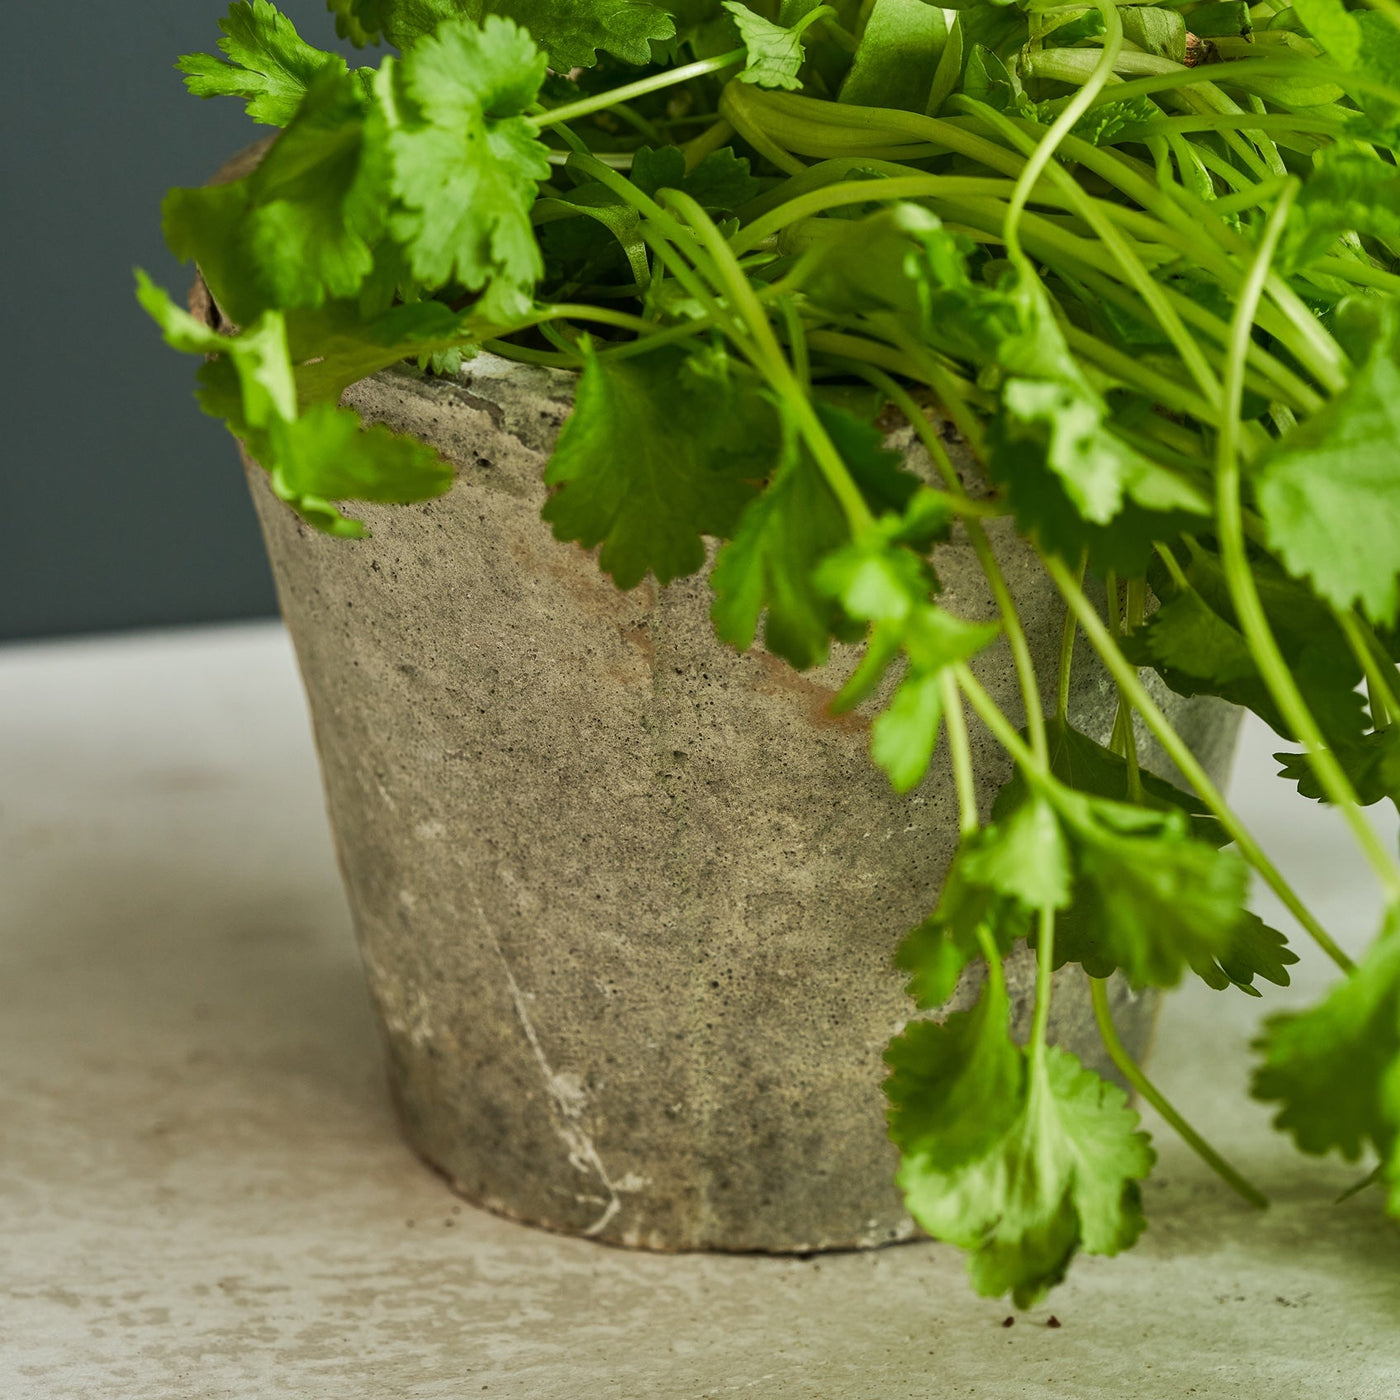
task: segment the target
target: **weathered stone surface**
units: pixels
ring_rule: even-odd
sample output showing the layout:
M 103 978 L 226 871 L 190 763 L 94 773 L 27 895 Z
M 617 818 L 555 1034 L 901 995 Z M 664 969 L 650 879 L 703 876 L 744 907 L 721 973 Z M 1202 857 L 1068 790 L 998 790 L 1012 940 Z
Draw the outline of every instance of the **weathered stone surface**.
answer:
M 366 509 L 374 537 L 353 543 L 317 536 L 274 500 L 256 468 L 249 474 L 310 699 L 333 825 L 405 1127 L 417 1148 L 469 1198 L 523 1220 L 631 1246 L 795 1251 L 879 1244 L 915 1233 L 892 1182 L 895 1157 L 884 1135 L 881 1051 L 910 1011 L 890 955 L 899 936 L 930 910 L 957 839 L 956 804 L 944 757 L 916 793 L 896 797 L 867 758 L 868 720 L 830 718 L 825 707 L 856 655 L 841 648 L 826 668 L 800 675 L 760 650 L 737 656 L 712 637 L 704 579 L 619 593 L 583 550 L 554 541 L 540 519 L 543 461 L 570 406 L 570 377 L 482 356 L 454 381 L 389 370 L 355 387 L 346 399 L 367 417 L 432 441 L 459 467 L 453 492 L 424 506 Z M 1047 684 L 1053 676 L 1063 612 L 1025 549 L 1007 532 L 997 542 Z M 992 615 L 992 602 L 969 548 L 955 539 L 937 554 L 948 607 L 967 617 Z M 1083 978 L 1066 968 L 1056 989 L 1054 1036 L 1102 1068 Z M 1181 730 L 1218 770 L 1233 744 L 1234 715 L 1211 703 L 1171 701 Z M 1073 716 L 1103 738 L 1113 717 L 1112 688 L 1085 655 L 1077 668 Z M 1000 646 L 978 661 L 983 682 L 1013 717 L 1021 716 L 1009 663 Z M 986 808 L 1010 769 L 998 747 L 974 732 L 981 801 Z M 1116 990 L 1124 1039 L 1141 1049 L 1150 1033 L 1153 1004 Z M 1028 1024 L 1033 965 L 1022 949 L 1007 968 L 1020 1025 Z

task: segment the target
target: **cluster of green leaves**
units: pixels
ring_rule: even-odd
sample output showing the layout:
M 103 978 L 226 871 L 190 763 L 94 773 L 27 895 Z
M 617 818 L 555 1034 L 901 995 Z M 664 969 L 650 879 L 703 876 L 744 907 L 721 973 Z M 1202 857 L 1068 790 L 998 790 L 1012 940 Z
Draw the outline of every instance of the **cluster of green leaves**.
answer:
M 1011 1040 L 1009 1004 L 996 951 L 988 947 L 989 977 L 974 1010 L 952 1014 L 941 1023 L 915 1021 L 888 1050 L 891 1133 L 903 1156 L 899 1176 L 910 1210 L 932 1234 L 967 1250 L 973 1284 L 986 1295 L 1009 1293 L 1018 1306 L 1030 1306 L 1062 1279 L 1075 1250 L 1111 1255 L 1133 1244 L 1145 1226 L 1138 1182 L 1150 1172 L 1155 1155 L 1121 1089 L 1087 1070 L 1068 1051 L 1039 1044 L 1026 1049 Z
M 916 1005 L 933 1012 L 984 962 L 987 976 L 973 1011 L 912 1023 L 889 1049 L 891 1124 L 909 1208 L 929 1232 L 968 1250 L 975 1286 L 1028 1304 L 1063 1277 L 1076 1250 L 1113 1254 L 1144 1228 L 1138 1186 L 1153 1156 L 1122 1091 L 1045 1041 L 1054 970 L 1073 963 L 1092 981 L 1110 1058 L 1201 1147 L 1114 1040 L 1102 979 L 1162 989 L 1193 975 L 1219 991 L 1286 984 L 1296 953 L 1245 907 L 1251 865 L 1346 973 L 1318 1007 L 1266 1023 L 1255 1089 L 1306 1152 L 1371 1153 L 1400 1215 L 1400 872 L 1358 810 L 1400 790 L 1400 32 L 1390 7 L 1345 3 L 971 4 L 949 10 L 912 0 L 328 0 L 341 36 L 396 50 L 360 69 L 305 42 L 268 0 L 238 0 L 223 22 L 222 52 L 180 61 L 192 93 L 235 97 L 281 134 L 249 172 L 226 184 L 171 192 L 164 210 L 169 246 L 198 264 L 223 320 L 204 327 L 143 280 L 139 295 L 175 348 L 205 356 L 200 399 L 245 441 L 279 495 L 321 529 L 360 533 L 337 502 L 416 500 L 447 488 L 451 471 L 423 446 L 360 425 L 336 400 L 353 381 L 405 359 L 441 373 L 481 350 L 578 371 L 575 405 L 546 471 L 553 533 L 592 550 L 620 588 L 695 574 L 710 557 L 715 631 L 740 651 L 760 642 L 796 667 L 840 666 L 835 706 L 869 715 L 872 757 L 900 792 L 916 788 L 945 744 L 961 798 L 963 839 L 930 914 L 897 951 Z M 1141 684 L 1147 666 L 1176 691 L 1245 705 L 1280 734 L 1286 778 L 1344 812 L 1393 909 L 1375 946 L 1353 968 L 1231 812 Z M 1034 549 L 1119 691 L 1112 735 L 1078 733 L 1067 710 L 1075 631 L 1067 629 L 1055 712 L 1049 717 L 1000 556 L 1012 531 Z M 996 615 L 961 615 L 940 597 L 940 551 L 953 536 L 981 562 Z M 966 706 L 1005 747 L 1016 769 L 986 822 L 976 809 Z M 1014 1035 L 1000 961 L 1022 939 L 1039 959 L 1034 1024 Z M 994 646 L 1013 658 L 1023 713 L 1004 715 L 976 678 L 979 658 Z M 915 430 L 932 470 L 915 470 L 885 442 L 889 405 Z M 1147 725 L 1191 792 L 1141 767 L 1136 727 Z M 1080 580 L 1087 566 L 1104 587 L 1106 624 Z M 975 472 L 948 459 L 948 427 L 976 461 Z

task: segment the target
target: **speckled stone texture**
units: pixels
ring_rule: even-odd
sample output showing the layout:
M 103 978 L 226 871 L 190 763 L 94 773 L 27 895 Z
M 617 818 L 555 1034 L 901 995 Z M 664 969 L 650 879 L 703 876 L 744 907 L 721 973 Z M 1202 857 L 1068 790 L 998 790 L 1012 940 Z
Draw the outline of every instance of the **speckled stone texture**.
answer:
M 899 936 L 931 910 L 956 842 L 956 802 L 944 757 L 914 794 L 895 796 L 867 757 L 868 718 L 831 718 L 826 707 L 857 654 L 841 648 L 825 668 L 800 675 L 761 650 L 738 656 L 712 637 L 705 578 L 620 593 L 581 548 L 556 542 L 540 519 L 543 462 L 570 407 L 571 377 L 482 356 L 453 381 L 392 369 L 353 388 L 346 399 L 369 419 L 426 438 L 458 466 L 453 492 L 427 505 L 365 510 L 373 538 L 345 543 L 314 534 L 273 498 L 256 467 L 249 474 L 310 701 L 335 835 L 404 1125 L 413 1143 L 467 1197 L 513 1217 L 615 1243 L 655 1248 L 802 1251 L 880 1244 L 915 1234 L 892 1181 L 895 1157 L 884 1132 L 881 1051 L 911 1011 L 890 956 Z M 1001 530 L 995 537 L 1046 680 L 1052 678 L 1063 613 L 1025 548 Z M 968 546 L 956 539 L 936 554 L 948 608 L 967 617 L 991 616 L 993 604 Z M 1066 968 L 1056 992 L 1053 1035 L 1102 1069 L 1083 977 Z M 1185 735 L 1218 773 L 1233 743 L 1234 715 L 1220 706 L 1170 700 Z M 1114 696 L 1086 654 L 1077 668 L 1073 715 L 1096 738 L 1109 731 Z M 1021 715 L 1008 658 L 1000 645 L 978 661 L 981 679 L 1015 719 Z M 1010 768 L 997 746 L 974 732 L 981 804 L 987 808 Z M 1116 989 L 1124 1039 L 1142 1049 L 1155 1006 Z M 1033 965 L 1022 949 L 1007 967 L 1020 1027 L 1028 1025 Z

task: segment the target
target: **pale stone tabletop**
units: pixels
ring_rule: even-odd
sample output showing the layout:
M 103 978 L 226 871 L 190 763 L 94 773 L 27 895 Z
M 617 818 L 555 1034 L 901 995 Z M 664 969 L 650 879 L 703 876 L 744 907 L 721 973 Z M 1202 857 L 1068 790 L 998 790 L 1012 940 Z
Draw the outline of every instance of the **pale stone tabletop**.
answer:
M 1083 1260 L 1049 1303 L 1003 1327 L 1008 1307 L 970 1295 L 954 1252 L 926 1243 L 811 1260 L 641 1255 L 534 1231 L 464 1206 L 400 1141 L 392 1116 L 325 824 L 309 735 L 289 647 L 279 626 L 261 624 L 0 650 L 0 1396 L 5 1400 L 200 1400 L 284 1397 L 348 1400 L 691 1400 L 742 1395 L 764 1400 L 1100 1400 L 1392 1400 L 1400 1391 L 1400 1230 L 1382 1219 L 1375 1192 L 1331 1205 L 1358 1174 L 1343 1164 L 1301 1161 L 1266 1132 L 1266 1113 L 1244 1101 L 1245 1046 L 1261 1005 L 1240 995 L 1190 989 L 1168 1002 L 1153 1063 L 1164 1087 L 1276 1200 L 1262 1217 L 1236 1201 L 1149 1116 L 1164 1164 L 1145 1192 L 1151 1228 L 1137 1250 L 1117 1260 Z M 1332 820 L 1270 779 L 1267 732 L 1247 730 L 1235 797 L 1272 852 L 1351 947 L 1365 938 L 1376 906 L 1367 876 Z M 1328 968 L 1306 949 L 1292 999 L 1320 986 Z

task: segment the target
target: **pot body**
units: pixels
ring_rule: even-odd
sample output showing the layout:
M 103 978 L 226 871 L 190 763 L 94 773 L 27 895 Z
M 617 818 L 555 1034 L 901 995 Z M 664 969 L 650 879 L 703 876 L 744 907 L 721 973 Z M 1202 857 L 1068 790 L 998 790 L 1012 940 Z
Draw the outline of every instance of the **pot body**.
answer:
M 897 1159 L 884 1131 L 881 1052 L 911 1012 L 891 950 L 933 906 L 957 840 L 956 798 L 944 754 L 916 792 L 897 797 L 868 758 L 868 718 L 829 716 L 827 705 L 856 656 L 839 647 L 826 667 L 800 675 L 760 649 L 739 656 L 714 639 L 705 577 L 620 593 L 581 548 L 556 542 L 540 519 L 543 464 L 572 401 L 570 376 L 482 356 L 454 380 L 389 370 L 352 388 L 345 400 L 367 418 L 427 439 L 457 465 L 455 489 L 433 503 L 366 510 L 371 539 L 338 541 L 314 533 L 275 500 L 256 467 L 249 475 L 309 698 L 335 837 L 404 1126 L 416 1149 L 470 1199 L 519 1219 L 616 1243 L 657 1248 L 800 1251 L 879 1244 L 915 1234 L 892 1180 Z M 1063 611 L 1024 546 L 1002 529 L 995 538 L 1046 678 L 1053 678 Z M 1083 976 L 1065 968 L 1054 999 L 1053 1038 L 1103 1070 Z M 955 539 L 936 555 L 948 607 L 965 617 L 991 616 L 994 606 L 969 548 Z M 1217 703 L 1168 700 L 1186 737 L 1218 771 L 1233 744 L 1234 714 Z M 1077 667 L 1073 718 L 1101 740 L 1111 727 L 1115 694 L 1086 653 Z M 1009 659 L 1000 643 L 978 661 L 981 679 L 1014 719 L 1022 715 Z M 1154 1002 L 1114 989 L 1123 1038 L 1140 1051 L 1149 1035 Z M 1010 770 L 1001 751 L 973 734 L 983 811 Z M 1028 1026 L 1034 962 L 1019 948 L 1007 966 L 1017 1019 Z M 975 972 L 954 1001 L 975 996 Z

